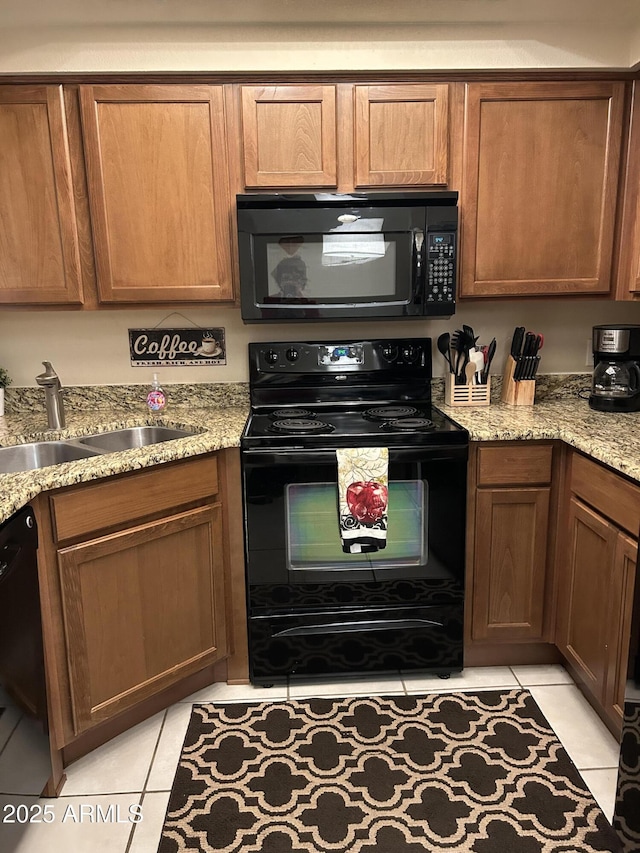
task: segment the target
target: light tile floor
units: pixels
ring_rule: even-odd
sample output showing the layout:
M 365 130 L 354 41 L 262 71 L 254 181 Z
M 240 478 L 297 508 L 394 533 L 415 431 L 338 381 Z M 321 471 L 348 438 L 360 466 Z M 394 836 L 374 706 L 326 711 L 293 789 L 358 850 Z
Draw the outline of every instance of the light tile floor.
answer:
M 44 738 L 10 706 L 0 718 L 0 852 L 11 853 L 156 853 L 173 778 L 193 703 L 210 701 L 225 702 L 317 696 L 384 695 L 520 687 L 529 689 L 607 816 L 612 816 L 617 772 L 618 745 L 561 666 L 471 667 L 449 679 L 404 674 L 374 679 L 355 678 L 346 680 L 316 679 L 286 687 L 261 688 L 216 684 L 204 689 L 123 734 L 67 768 L 67 781 L 61 797 L 54 801 L 37 798 L 46 778 L 43 760 Z M 7 701 L 0 691 L 0 704 L 7 706 Z

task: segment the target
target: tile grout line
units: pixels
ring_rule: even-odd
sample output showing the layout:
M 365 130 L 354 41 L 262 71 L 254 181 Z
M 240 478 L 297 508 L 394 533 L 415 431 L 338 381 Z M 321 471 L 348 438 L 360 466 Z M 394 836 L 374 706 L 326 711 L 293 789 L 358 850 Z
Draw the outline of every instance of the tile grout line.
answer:
M 0 758 L 4 752 L 7 748 L 9 743 L 14 735 L 18 727 L 24 716 L 23 714 L 20 714 L 9 734 L 4 744 L 0 750 Z M 7 710 L 5 707 L 5 714 Z
M 160 741 L 164 730 L 169 711 L 168 707 L 164 712 L 157 738 L 146 775 L 143 783 L 139 798 L 138 804 L 142 808 L 145 799 L 146 789 L 158 750 Z M 128 853 L 133 842 L 138 823 L 133 823 L 131 827 L 124 853 Z

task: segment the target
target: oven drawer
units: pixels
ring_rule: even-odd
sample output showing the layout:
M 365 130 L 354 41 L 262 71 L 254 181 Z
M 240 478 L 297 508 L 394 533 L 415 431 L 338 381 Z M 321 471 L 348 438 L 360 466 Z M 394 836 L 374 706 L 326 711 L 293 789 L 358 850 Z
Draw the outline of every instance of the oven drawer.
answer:
M 249 620 L 250 674 L 252 683 L 270 684 L 290 677 L 328 674 L 427 669 L 432 672 L 450 673 L 462 669 L 462 640 L 463 628 L 462 607 L 434 607 L 360 609 L 347 611 L 275 616 L 253 617 Z

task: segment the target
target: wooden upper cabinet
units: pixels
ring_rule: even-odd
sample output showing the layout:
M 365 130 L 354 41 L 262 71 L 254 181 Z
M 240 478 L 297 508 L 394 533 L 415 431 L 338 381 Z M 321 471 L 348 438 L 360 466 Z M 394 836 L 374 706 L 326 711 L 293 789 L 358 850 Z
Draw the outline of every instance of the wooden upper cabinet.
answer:
M 623 82 L 532 83 L 468 84 L 466 95 L 464 143 L 463 188 L 461 196 L 462 224 L 461 296 L 567 295 L 609 293 L 610 285 L 624 92 Z
M 448 84 L 392 84 L 388 85 L 355 85 L 354 90 L 355 122 L 354 127 L 355 150 L 354 165 L 354 187 L 361 187 L 403 185 L 446 185 L 448 176 Z
M 287 84 L 272 86 L 241 86 L 241 108 L 243 184 L 246 189 L 275 188 L 319 188 L 348 190 L 360 188 L 447 185 L 449 164 L 449 84 L 389 84 L 371 85 L 342 83 L 337 85 Z
M 241 86 L 242 131 L 244 172 L 244 183 L 247 188 L 294 187 L 318 187 L 335 188 L 337 184 L 336 91 L 334 85 L 308 85 Z
M 99 299 L 104 302 L 224 301 L 232 299 L 230 209 L 223 95 L 222 86 L 140 85 L 80 86 L 80 93 L 88 187 L 96 260 Z
M 0 303 L 27 304 L 81 304 L 82 290 L 79 251 L 66 120 L 61 86 L 24 86 L 2 85 L 0 89 Z
M 633 83 L 633 93 L 630 131 L 628 141 L 626 172 L 624 182 L 621 234 L 619 245 L 620 251 L 616 287 L 616 298 L 620 300 L 640 299 L 640 91 L 639 80 Z

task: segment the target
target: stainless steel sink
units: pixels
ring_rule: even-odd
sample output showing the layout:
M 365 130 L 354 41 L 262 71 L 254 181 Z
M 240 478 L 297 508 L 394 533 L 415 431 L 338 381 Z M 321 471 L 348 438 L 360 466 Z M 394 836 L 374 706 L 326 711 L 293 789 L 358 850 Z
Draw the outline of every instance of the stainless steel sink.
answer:
M 13 473 L 37 469 L 66 462 L 100 455 L 100 451 L 87 447 L 80 447 L 70 442 L 64 441 L 42 441 L 8 447 L 0 448 L 0 473 Z
M 116 430 L 79 438 L 63 440 L 41 441 L 7 447 L 0 447 L 0 473 L 14 473 L 37 469 L 70 461 L 93 457 L 116 451 L 143 447 L 153 444 L 198 434 L 190 430 L 159 426 L 142 426 Z
M 153 444 L 190 436 L 197 434 L 193 431 L 162 426 L 140 426 L 112 431 L 75 439 L 76 444 L 94 448 L 106 452 L 110 452 L 143 447 Z

